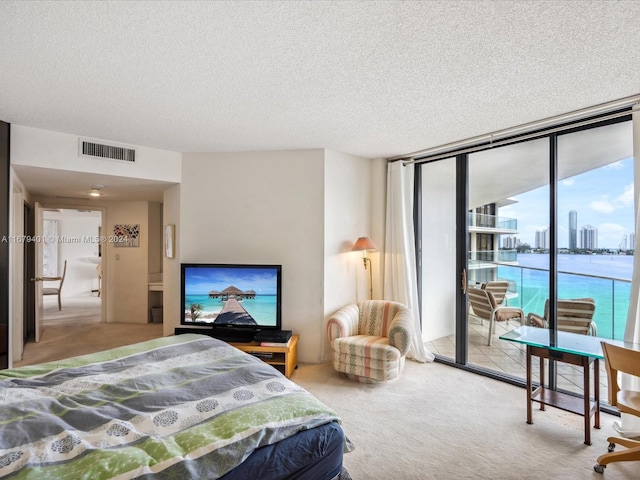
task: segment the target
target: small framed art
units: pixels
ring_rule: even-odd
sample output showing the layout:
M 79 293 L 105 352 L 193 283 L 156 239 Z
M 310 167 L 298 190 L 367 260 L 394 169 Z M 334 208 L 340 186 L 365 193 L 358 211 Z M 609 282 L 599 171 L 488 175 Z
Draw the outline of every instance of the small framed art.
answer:
M 113 241 L 115 247 L 139 247 L 140 235 L 140 224 L 115 224 L 114 229 Z
M 165 226 L 165 257 L 170 258 L 174 258 L 175 256 L 174 246 L 175 240 L 175 225 L 171 224 Z

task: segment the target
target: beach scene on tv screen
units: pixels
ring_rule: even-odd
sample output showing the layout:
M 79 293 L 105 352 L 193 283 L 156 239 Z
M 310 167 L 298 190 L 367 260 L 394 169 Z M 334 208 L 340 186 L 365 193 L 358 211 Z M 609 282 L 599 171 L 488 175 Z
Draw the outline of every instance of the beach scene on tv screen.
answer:
M 186 267 L 184 274 L 184 322 L 210 323 L 214 325 L 277 326 L 277 270 L 272 268 L 196 267 Z

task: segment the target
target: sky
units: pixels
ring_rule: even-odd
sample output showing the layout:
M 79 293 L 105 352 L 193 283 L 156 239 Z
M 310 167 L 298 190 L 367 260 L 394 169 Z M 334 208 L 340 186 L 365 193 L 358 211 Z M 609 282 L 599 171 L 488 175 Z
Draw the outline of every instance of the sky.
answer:
M 564 180 L 558 183 L 558 248 L 569 248 L 569 211 L 573 210 L 577 212 L 578 246 L 580 229 L 587 224 L 598 229 L 598 248 L 618 248 L 626 234 L 628 239 L 634 228 L 633 158 L 628 158 Z M 518 219 L 518 238 L 523 242 L 535 247 L 535 232 L 548 227 L 548 199 L 549 191 L 547 186 L 513 197 L 518 203 L 500 208 L 498 216 Z

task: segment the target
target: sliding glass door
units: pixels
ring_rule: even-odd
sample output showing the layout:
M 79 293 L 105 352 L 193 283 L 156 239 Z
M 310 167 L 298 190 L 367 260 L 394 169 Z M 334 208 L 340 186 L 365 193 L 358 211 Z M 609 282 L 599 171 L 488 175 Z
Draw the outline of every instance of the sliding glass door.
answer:
M 468 184 L 468 257 L 469 287 L 491 292 L 491 296 L 477 291 L 481 301 L 487 298 L 493 308 L 500 306 L 518 307 L 526 313 L 533 312 L 543 314 L 545 302 L 549 295 L 549 138 L 534 140 L 468 154 Z M 500 334 L 519 325 L 520 321 L 510 320 L 491 323 L 483 308 L 473 308 L 476 297 L 469 294 L 468 325 L 468 363 L 494 370 L 506 371 L 519 369 L 521 358 L 510 354 L 514 344 L 497 340 Z M 532 269 L 523 269 L 520 263 L 522 256 L 533 258 Z M 489 326 L 492 326 L 492 338 L 489 342 Z
M 499 340 L 499 334 L 519 326 L 520 320 L 497 321 L 489 342 L 490 319 L 470 303 L 470 291 L 489 290 L 501 305 L 522 309 L 527 323 L 552 330 L 579 331 L 578 327 L 566 321 L 563 301 L 591 302 L 595 307 L 593 321 L 583 333 L 618 339 L 622 338 L 629 303 L 635 238 L 633 135 L 630 116 L 621 117 L 578 127 L 571 125 L 512 141 L 460 153 L 456 157 L 430 159 L 418 164 L 419 194 L 418 228 L 423 330 L 429 347 L 442 361 L 451 362 L 498 377 L 521 381 L 524 377 L 525 353 L 512 343 Z M 553 387 L 582 394 L 579 373 L 551 366 L 549 379 Z M 496 293 L 500 284 L 507 286 L 504 294 Z
M 419 173 L 421 198 L 420 202 L 422 213 L 420 218 L 421 228 L 418 239 L 420 253 L 418 271 L 421 278 L 422 331 L 428 334 L 428 339 L 432 341 L 431 351 L 448 358 L 455 358 L 456 344 L 456 307 L 457 291 L 451 287 L 456 281 L 457 273 L 455 268 L 456 262 L 456 158 L 450 158 L 422 165 Z
M 565 299 L 591 298 L 595 301 L 594 331 L 599 337 L 622 339 L 624 331 L 630 296 L 635 232 L 634 195 L 634 167 L 632 133 L 632 122 L 628 121 L 565 134 L 558 137 L 558 298 Z

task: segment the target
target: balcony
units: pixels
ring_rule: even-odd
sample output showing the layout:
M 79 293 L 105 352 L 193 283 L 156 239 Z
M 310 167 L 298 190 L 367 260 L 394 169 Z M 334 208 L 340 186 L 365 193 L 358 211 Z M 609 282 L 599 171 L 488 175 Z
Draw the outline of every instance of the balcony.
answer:
M 618 278 L 558 271 L 558 286 L 559 298 L 575 298 L 590 297 L 595 300 L 596 306 L 594 321 L 597 327 L 598 337 L 619 340 L 623 340 L 631 292 L 631 280 Z M 520 325 L 516 320 L 508 324 L 497 322 L 495 334 L 492 345 L 488 346 L 488 321 L 483 323 L 471 313 L 468 320 L 468 363 L 486 369 L 524 379 L 526 357 L 524 348 L 511 342 L 501 341 L 498 337 L 503 333 Z M 508 305 L 522 308 L 526 314 L 530 312 L 543 314 L 545 303 L 548 297 L 548 270 L 495 263 L 483 262 L 485 266 L 495 269 L 498 279 L 509 281 Z M 582 394 L 582 368 L 564 364 L 558 364 L 558 388 L 578 394 Z M 427 348 L 436 354 L 451 358 L 455 358 L 455 334 L 425 343 Z M 606 399 L 607 376 L 604 370 L 604 362 L 600 362 L 601 397 Z M 538 360 L 534 358 L 533 377 L 537 380 Z
M 508 263 L 517 261 L 517 251 L 512 249 L 504 249 L 500 250 L 494 250 L 472 251 L 468 252 L 468 264 L 469 268 L 496 268 L 498 263 Z
M 599 337 L 619 340 L 623 340 L 631 292 L 631 281 L 626 279 L 604 276 L 558 271 L 558 298 L 578 298 L 589 297 L 595 299 L 596 309 L 594 317 Z M 515 297 L 508 305 L 520 307 L 527 313 L 532 312 L 540 314 L 544 313 L 544 305 L 548 295 L 548 288 L 549 272 L 545 269 L 508 265 L 497 265 L 498 277 L 509 281 Z
M 518 234 L 518 227 L 517 218 L 499 217 L 494 215 L 480 214 L 470 212 L 468 215 L 469 232 L 503 234 Z
M 500 322 L 496 324 L 496 332 L 491 346 L 487 346 L 488 334 L 488 322 L 481 323 L 475 316 L 469 315 L 468 363 L 477 367 L 507 375 L 524 380 L 526 373 L 526 347 L 508 341 L 500 340 L 498 336 L 519 326 L 518 321 L 512 321 L 508 324 Z M 557 385 L 559 389 L 579 395 L 583 395 L 583 368 L 563 363 L 557 363 Z M 451 335 L 424 344 L 428 350 L 437 355 L 451 358 L 455 358 L 455 335 Z M 604 361 L 600 361 L 599 377 L 601 402 L 607 404 L 607 396 L 608 380 L 604 365 Z M 532 379 L 534 383 L 539 382 L 539 361 L 538 357 L 532 357 Z M 548 369 L 546 369 L 545 377 L 549 378 Z

